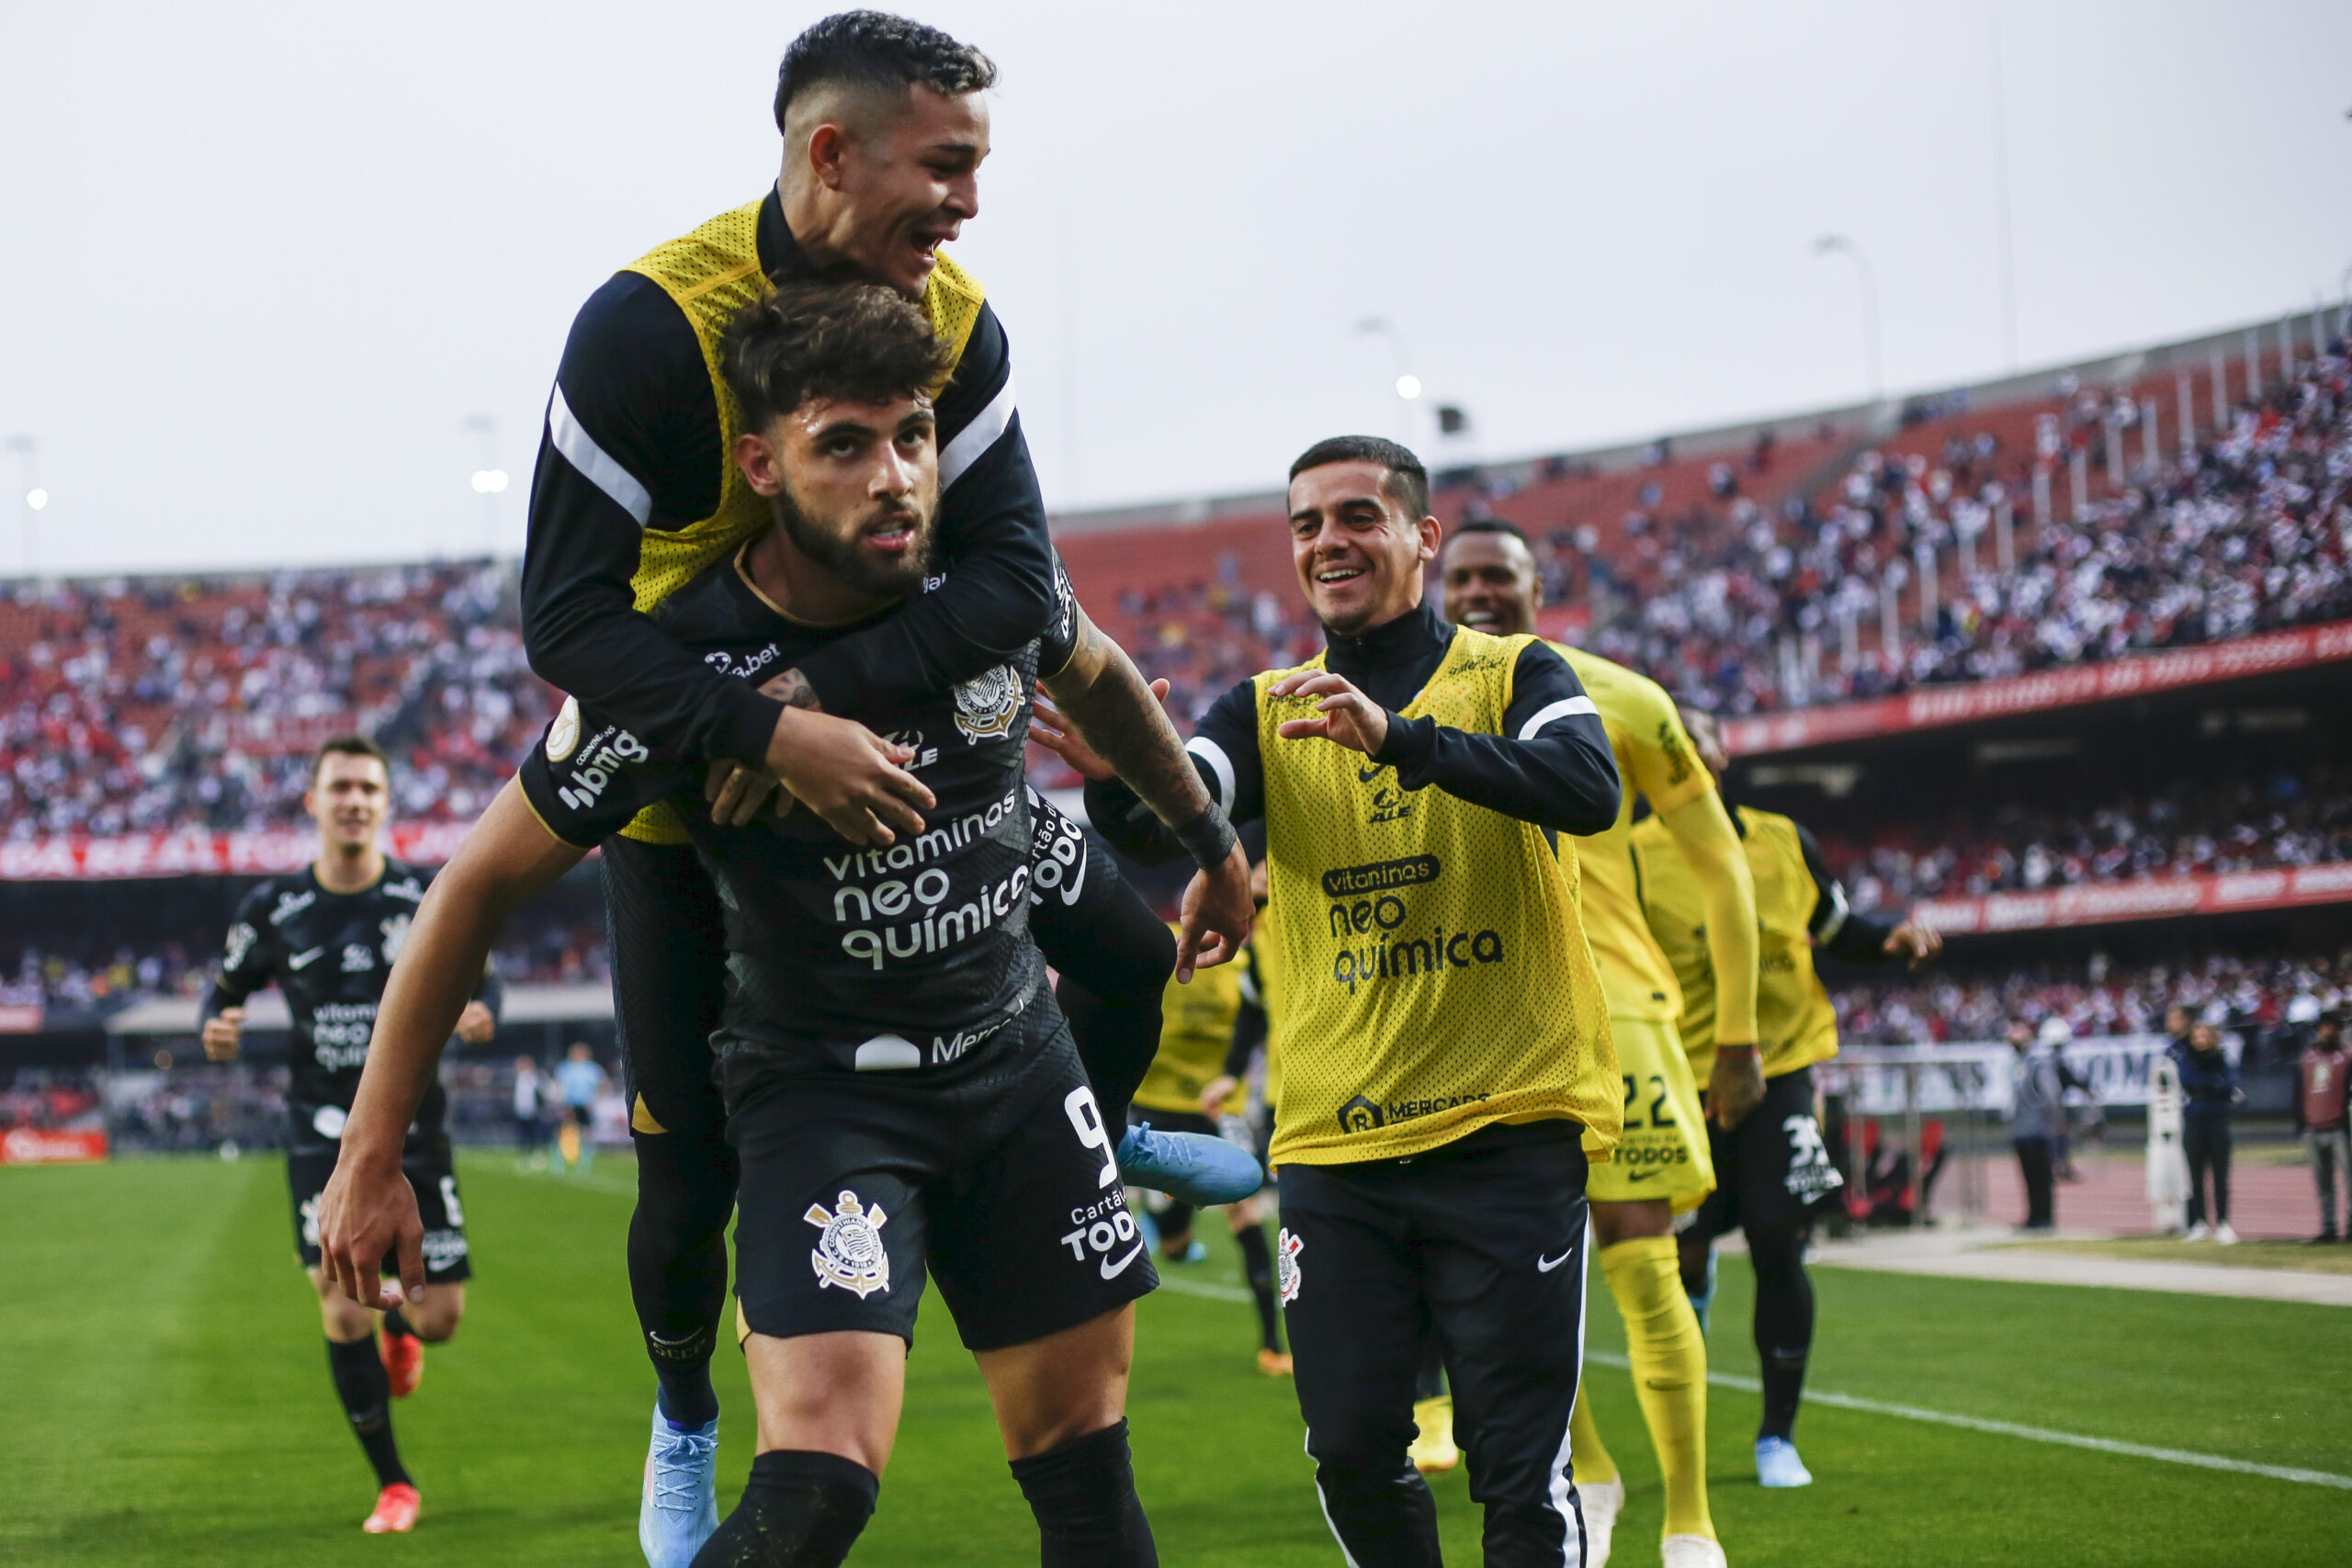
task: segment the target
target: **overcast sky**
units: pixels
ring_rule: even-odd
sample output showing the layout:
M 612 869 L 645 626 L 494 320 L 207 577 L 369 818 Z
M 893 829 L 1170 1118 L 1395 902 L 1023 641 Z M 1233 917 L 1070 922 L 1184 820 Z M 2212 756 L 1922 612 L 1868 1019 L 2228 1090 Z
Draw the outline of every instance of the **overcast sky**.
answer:
M 1507 457 L 1856 400 L 1864 379 L 1858 282 L 1846 258 L 1809 254 L 1825 231 L 1851 235 L 1877 271 L 1889 389 L 1942 386 L 2005 369 L 1990 3 L 1374 4 L 1370 3 L 926 4 L 919 14 L 990 51 L 1002 68 L 979 215 L 956 253 L 986 284 L 1011 333 L 1026 433 L 1057 509 L 1272 486 L 1301 446 L 1345 428 L 1398 433 L 1396 344 L 1354 331 L 1371 314 L 1396 322 L 1429 393 L 1470 411 L 1470 457 Z M 768 105 L 782 46 L 823 8 L 794 4 L 152 4 L 0 2 L 0 434 L 37 437 L 43 570 L 124 570 L 517 551 L 548 384 L 572 312 L 611 270 L 772 182 L 779 152 Z M 2028 367 L 2165 339 L 2342 296 L 2352 243 L 2352 4 L 2006 1 L 1999 15 L 2019 362 Z M 0 452 L 0 571 L 24 560 L 21 456 Z M 484 414 L 514 487 L 492 502 L 471 492 Z

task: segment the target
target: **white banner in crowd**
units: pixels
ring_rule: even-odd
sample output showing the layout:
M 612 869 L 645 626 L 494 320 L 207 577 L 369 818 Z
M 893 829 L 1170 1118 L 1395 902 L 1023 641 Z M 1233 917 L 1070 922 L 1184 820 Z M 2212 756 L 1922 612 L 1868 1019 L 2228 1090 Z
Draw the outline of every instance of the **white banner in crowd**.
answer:
M 1826 1090 L 1851 1094 L 1849 1114 L 1894 1116 L 1912 1108 L 1928 1114 L 1962 1111 L 2007 1111 L 2011 1099 L 2010 1065 L 2016 1054 L 2005 1042 L 1989 1042 L 1927 1046 L 1857 1046 L 1845 1048 L 1835 1061 L 1815 1067 L 1816 1079 Z M 2066 1066 L 2090 1085 L 2091 1097 L 2104 1106 L 2139 1106 L 2148 1103 L 2151 1067 L 2170 1042 L 2162 1034 L 2085 1038 L 2069 1043 L 2061 1055 Z

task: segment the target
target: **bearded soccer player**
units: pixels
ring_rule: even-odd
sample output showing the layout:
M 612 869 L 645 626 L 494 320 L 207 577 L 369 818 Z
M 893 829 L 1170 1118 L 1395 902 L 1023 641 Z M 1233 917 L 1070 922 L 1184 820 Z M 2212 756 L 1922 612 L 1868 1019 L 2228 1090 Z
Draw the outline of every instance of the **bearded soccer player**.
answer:
M 1584 650 L 1554 643 L 1597 705 L 1623 784 L 1614 824 L 1578 843 L 1583 922 L 1606 995 L 1623 1090 L 1624 1130 L 1611 1163 L 1593 1169 L 1587 1190 L 1602 1271 L 1623 1318 L 1636 1393 L 1659 1461 L 1667 1496 L 1660 1552 L 1668 1568 L 1704 1568 L 1725 1561 L 1713 1529 L 1705 1482 L 1705 1342 L 1679 1277 L 1672 1220 L 1697 1208 L 1715 1181 L 1695 1081 L 1674 1025 L 1681 1002 L 1673 971 L 1645 922 L 1629 845 L 1636 794 L 1699 874 L 1694 884 L 1708 904 L 1707 940 L 1713 973 L 1729 977 L 1719 988 L 1718 1045 L 1707 1102 L 1715 1121 L 1736 1126 L 1763 1090 L 1754 1051 L 1757 945 L 1753 888 L 1746 860 L 1712 775 L 1700 766 L 1671 697 L 1653 681 Z M 1457 624 L 1498 637 L 1534 632 L 1543 581 L 1525 535 L 1506 521 L 1464 523 L 1440 558 L 1446 615 Z M 1625 1491 L 1580 1389 L 1573 1455 L 1591 1542 L 1587 1568 L 1604 1565 Z
M 608 720 L 700 764 L 720 810 L 743 822 L 775 780 L 854 845 L 878 848 L 916 833 L 931 797 L 911 766 L 926 745 L 849 744 L 819 722 L 827 716 L 988 680 L 1058 614 L 1045 512 L 1020 425 L 1006 335 L 980 285 L 941 250 L 978 210 L 978 173 L 989 151 L 989 58 L 935 28 L 874 11 L 827 17 L 792 43 L 780 70 L 774 111 L 786 150 L 774 188 L 618 271 L 581 309 L 563 351 L 535 478 L 522 593 L 525 642 L 537 672 Z M 919 303 L 946 349 L 937 396 L 939 579 L 893 616 L 748 682 L 708 664 L 643 612 L 770 525 L 769 510 L 730 456 L 746 418 L 719 366 L 719 337 L 732 314 L 778 284 L 823 277 L 871 280 Z M 628 1243 L 632 1293 L 658 1383 L 639 1532 L 653 1568 L 677 1568 L 710 1528 L 718 1404 L 707 1374 L 726 1289 L 724 1231 L 736 1180 L 707 1045 L 726 987 L 721 911 L 673 808 L 661 803 L 603 848 L 616 1003 L 639 1166 L 639 1200 Z M 1052 957 L 1101 1006 L 1072 1011 L 1090 1073 L 1114 1119 L 1148 1065 L 1166 959 L 1156 922 L 1136 919 L 1091 934 L 1144 933 L 1142 948 L 1099 943 Z M 1197 859 L 1226 852 L 1175 736 L 1123 655 L 1075 718 L 1127 777 L 1181 804 Z M 1123 1145 L 1122 1166 L 1137 1184 L 1229 1192 L 1259 1177 L 1220 1143 L 1178 1137 Z M 1238 941 L 1249 925 L 1245 863 L 1227 854 L 1186 927 Z M 1190 974 L 1191 938 L 1174 965 Z
M 1326 1515 L 1351 1562 L 1420 1566 L 1440 1562 L 1432 1497 L 1408 1459 L 1420 1350 L 1432 1329 L 1442 1346 L 1474 1496 L 1485 1505 L 1485 1561 L 1492 1565 L 1580 1563 L 1585 1543 L 1567 1444 L 1581 1352 L 1587 1168 L 1617 1143 L 1622 1096 L 1603 994 L 1579 919 L 1572 835 L 1604 831 L 1618 813 L 1620 784 L 1606 731 L 1573 671 L 1538 638 L 1495 637 L 1449 624 L 1424 597 L 1424 572 L 1441 540 L 1421 463 L 1406 448 L 1372 437 L 1319 442 L 1294 463 L 1287 499 L 1295 570 L 1328 645 L 1308 665 L 1258 674 L 1216 700 L 1189 746 L 1232 816 L 1265 819 L 1271 896 L 1266 916 L 1286 988 L 1273 1022 L 1282 1078 L 1270 1156 L 1283 1178 L 1278 1265 L 1300 1402 Z M 1089 781 L 1089 810 L 1108 837 L 1143 855 L 1172 860 L 1179 846 L 1134 810 L 1123 785 Z
M 389 1401 L 413 1393 L 422 1374 L 423 1344 L 450 1338 L 462 1316 L 471 1261 L 445 1119 L 446 1099 L 437 1082 L 428 1085 L 391 1141 L 397 1168 L 418 1196 L 423 1276 L 440 1288 L 429 1304 L 384 1312 L 379 1349 L 377 1315 L 338 1292 L 322 1266 L 318 1212 L 367 1057 L 385 984 L 432 874 L 386 857 L 379 842 L 389 811 L 389 763 L 372 741 L 349 736 L 328 741 L 316 757 L 305 804 L 320 828 L 319 855 L 304 872 L 264 880 L 242 899 L 226 939 L 221 968 L 199 1004 L 200 1037 L 209 1059 L 226 1063 L 239 1055 L 247 998 L 274 981 L 286 998 L 295 1035 L 288 1095 L 288 1168 L 298 1255 L 319 1299 L 332 1380 L 356 1435 L 377 1474 L 379 1497 L 363 1527 L 369 1533 L 405 1532 L 416 1524 L 421 1499 L 394 1441 Z M 498 984 L 481 963 L 472 971 L 479 995 L 458 1012 L 454 1029 L 469 1043 L 486 1043 L 495 1032 Z
M 1041 678 L 1073 712 L 1114 669 L 1110 648 L 1069 599 L 1046 636 L 1016 650 L 983 694 L 967 684 L 823 719 L 863 745 L 880 733 L 923 733 L 934 817 L 923 833 L 889 847 L 860 847 L 807 811 L 736 826 L 702 811 L 695 767 L 584 704 L 567 708 L 467 840 L 419 919 L 386 1009 L 386 1051 L 362 1088 L 326 1226 L 338 1278 L 367 1300 L 380 1241 L 396 1239 L 404 1285 L 417 1281 L 414 1219 L 386 1154 L 390 1130 L 424 1083 L 453 987 L 507 911 L 657 798 L 682 801 L 695 855 L 720 891 L 732 984 L 714 1045 L 729 1141 L 741 1156 L 736 1295 L 759 1417 L 758 1454 L 741 1505 L 693 1559 L 699 1568 L 827 1568 L 842 1561 L 872 1511 L 896 1429 L 919 1298 L 932 1273 L 989 1384 L 1012 1470 L 1039 1522 L 1046 1568 L 1136 1568 L 1157 1561 L 1132 1478 L 1123 1411 L 1135 1301 L 1157 1281 L 1121 1188 L 1114 1147 L 1028 932 L 1033 804 L 1024 782 L 1025 710 Z M 930 395 L 942 353 L 921 310 L 887 288 L 848 283 L 789 286 L 744 308 L 727 332 L 724 368 L 747 417 L 734 450 L 775 525 L 665 600 L 658 617 L 683 644 L 747 682 L 891 615 L 922 589 L 934 540 L 939 460 Z
M 1810 1066 L 1837 1053 L 1836 1015 L 1813 962 L 1816 945 L 1849 961 L 1924 963 L 1941 949 L 1939 934 L 1916 921 L 1889 927 L 1854 913 L 1809 832 L 1786 817 L 1740 806 L 1732 814 L 1753 880 L 1759 943 L 1756 1016 L 1765 1088 L 1756 1111 L 1731 1126 L 1718 1122 L 1709 1129 L 1717 1185 L 1679 1237 L 1680 1272 L 1703 1325 L 1713 1286 L 1713 1241 L 1733 1227 L 1744 1231 L 1756 1279 L 1754 1336 L 1760 1365 L 1764 1407 L 1754 1450 L 1759 1483 L 1770 1489 L 1808 1485 L 1811 1480 L 1792 1440 L 1814 1327 L 1815 1296 L 1803 1261 L 1815 1203 L 1844 1184 L 1820 1136 Z M 1702 883 L 1713 872 L 1690 856 L 1658 818 L 1637 824 L 1632 838 L 1646 919 L 1681 988 L 1680 1038 L 1697 1073 L 1712 1073 L 1724 997 L 1710 927 L 1717 919 Z M 1720 784 L 1728 761 L 1713 716 L 1685 708 L 1682 716 L 1701 762 Z

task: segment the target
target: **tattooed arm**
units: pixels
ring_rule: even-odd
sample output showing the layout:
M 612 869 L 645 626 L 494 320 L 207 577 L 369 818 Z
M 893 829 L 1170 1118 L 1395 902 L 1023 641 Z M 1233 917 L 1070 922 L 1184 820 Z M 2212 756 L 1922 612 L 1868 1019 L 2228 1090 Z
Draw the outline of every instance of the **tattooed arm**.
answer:
M 1081 733 L 1086 743 L 1182 841 L 1203 871 L 1184 895 L 1178 959 L 1179 979 L 1188 979 L 1197 963 L 1216 964 L 1235 957 L 1248 936 L 1253 913 L 1247 860 L 1226 817 L 1203 784 L 1175 729 L 1132 660 L 1072 604 L 1075 635 L 1068 661 L 1040 682 L 1061 714 Z

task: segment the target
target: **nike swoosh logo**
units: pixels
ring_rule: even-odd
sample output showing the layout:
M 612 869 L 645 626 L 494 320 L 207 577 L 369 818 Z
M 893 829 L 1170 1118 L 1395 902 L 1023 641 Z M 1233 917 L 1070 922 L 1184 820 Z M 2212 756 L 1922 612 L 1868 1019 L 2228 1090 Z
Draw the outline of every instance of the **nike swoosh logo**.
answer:
M 1538 1268 L 1540 1272 L 1548 1273 L 1555 1269 L 1573 1255 L 1573 1247 L 1557 1258 L 1547 1260 L 1539 1256 Z
M 1077 863 L 1076 874 L 1062 890 L 1061 897 L 1066 906 L 1074 905 L 1081 892 L 1091 857 L 1082 852 Z
M 1663 1173 L 1656 1168 L 1640 1172 L 1629 1172 L 1626 1176 L 1627 1184 L 1638 1183 L 1651 1179 Z
M 1106 1259 L 1100 1266 L 1101 1277 L 1105 1280 L 1114 1279 L 1123 1272 L 1145 1249 L 1145 1243 L 1139 1239 L 1135 1247 L 1115 1264 Z
M 289 970 L 300 971 L 320 957 L 325 950 L 322 945 L 311 949 L 304 953 L 291 955 L 288 959 L 287 965 Z
M 1386 764 L 1376 764 L 1368 770 L 1360 768 L 1357 771 L 1357 776 L 1360 782 L 1366 783 L 1372 782 L 1386 770 Z

